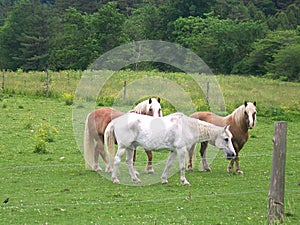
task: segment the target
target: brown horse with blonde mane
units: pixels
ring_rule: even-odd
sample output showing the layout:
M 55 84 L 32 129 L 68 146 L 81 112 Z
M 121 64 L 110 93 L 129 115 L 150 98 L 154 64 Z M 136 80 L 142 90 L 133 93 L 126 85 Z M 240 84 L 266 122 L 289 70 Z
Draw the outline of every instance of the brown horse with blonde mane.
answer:
M 236 157 L 229 162 L 228 168 L 228 172 L 231 173 L 235 162 L 236 166 L 236 172 L 243 175 L 243 171 L 240 168 L 239 163 L 239 159 L 238 154 L 239 152 L 247 141 L 249 136 L 248 130 L 253 128 L 255 124 L 256 120 L 256 102 L 251 103 L 245 101 L 243 105 L 240 106 L 236 109 L 229 115 L 225 117 L 222 117 L 210 112 L 199 112 L 193 113 L 190 117 L 205 121 L 214 124 L 218 126 L 223 126 L 230 125 L 229 129 L 233 136 L 232 140 L 233 146 L 236 152 Z M 201 145 L 200 152 L 202 159 L 203 171 L 211 171 L 211 169 L 208 165 L 206 159 L 206 150 L 209 142 L 202 142 Z M 192 165 L 192 154 L 189 154 L 189 161 L 188 168 L 191 172 L 193 170 Z M 195 145 L 191 147 L 195 149 Z
M 93 111 L 87 116 L 85 125 L 84 142 L 84 156 L 86 167 L 91 167 L 95 171 L 99 172 L 103 170 L 99 166 L 99 156 L 100 154 L 106 166 L 106 172 L 111 172 L 113 168 L 110 168 L 106 153 L 104 149 L 104 133 L 107 126 L 112 120 L 123 115 L 124 113 L 112 108 L 105 107 Z M 150 98 L 140 103 L 132 110 L 130 112 L 139 114 L 143 114 L 151 116 L 158 117 L 162 116 L 162 114 L 160 102 L 160 98 Z M 146 169 L 148 173 L 153 173 L 154 171 L 152 167 L 152 152 L 147 150 L 146 153 L 148 157 L 148 161 Z M 135 155 L 134 160 L 135 162 Z

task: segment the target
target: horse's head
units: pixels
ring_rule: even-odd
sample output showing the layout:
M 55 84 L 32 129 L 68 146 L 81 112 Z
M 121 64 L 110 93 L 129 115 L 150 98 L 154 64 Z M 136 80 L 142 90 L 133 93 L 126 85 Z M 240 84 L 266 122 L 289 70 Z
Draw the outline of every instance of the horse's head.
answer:
M 162 113 L 160 102 L 160 98 L 149 98 L 147 102 L 146 113 L 148 115 L 155 117 L 161 117 L 163 116 Z
M 221 134 L 217 136 L 217 138 L 215 141 L 215 146 L 219 148 L 219 149 L 223 151 L 227 159 L 231 159 L 236 157 L 236 153 L 233 146 L 232 141 L 232 135 L 230 131 L 229 130 L 229 125 L 225 127 L 222 130 Z
M 254 127 L 256 120 L 256 102 L 250 103 L 252 102 L 246 102 L 245 100 L 244 107 L 245 105 L 244 115 L 248 125 L 248 128 L 251 129 Z

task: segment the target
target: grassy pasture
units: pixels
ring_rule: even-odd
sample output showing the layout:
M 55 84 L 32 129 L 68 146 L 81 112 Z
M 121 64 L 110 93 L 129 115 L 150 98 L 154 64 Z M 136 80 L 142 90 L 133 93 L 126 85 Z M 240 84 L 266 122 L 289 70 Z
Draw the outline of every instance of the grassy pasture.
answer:
M 171 177 L 167 185 L 158 184 L 142 186 L 113 185 L 111 181 L 96 173 L 85 169 L 82 154 L 75 143 L 72 125 L 72 106 L 68 106 L 62 98 L 51 98 L 37 97 L 35 93 L 22 92 L 18 89 L 7 89 L 0 97 L 0 156 L 1 160 L 0 193 L 0 224 L 193 224 L 267 224 L 267 215 L 268 195 L 272 156 L 273 122 L 279 119 L 288 120 L 287 161 L 286 167 L 285 224 L 300 224 L 300 187 L 299 166 L 300 156 L 299 127 L 300 123 L 299 108 L 300 85 L 295 83 L 285 83 L 262 79 L 233 76 L 216 76 L 224 94 L 227 110 L 231 110 L 246 99 L 258 101 L 258 123 L 251 132 L 251 136 L 241 153 L 241 166 L 245 174 L 241 175 L 234 174 L 230 175 L 226 172 L 227 162 L 220 152 L 211 165 L 212 173 L 203 173 L 199 171 L 199 155 L 194 166 L 195 171 L 186 175 L 192 185 L 184 188 L 179 181 L 179 172 Z M 37 140 L 36 134 L 40 129 L 47 129 L 46 123 L 57 130 L 46 146 L 47 151 L 42 154 L 34 153 Z M 97 103 L 108 106 L 109 99 L 117 95 L 112 90 L 122 87 L 123 79 L 107 86 Z M 76 87 L 55 81 L 53 76 L 54 97 L 59 97 L 64 93 L 72 93 Z M 138 163 L 142 168 L 146 158 L 144 152 L 138 152 Z M 154 153 L 154 160 L 165 160 L 166 153 Z M 184 83 L 183 75 L 171 74 L 170 75 Z M 199 93 L 200 102 L 204 102 L 203 94 Z M 5 204 L 1 202 L 9 196 L 9 202 Z M 123 72 L 129 76 L 136 76 L 129 72 Z M 144 180 L 150 178 L 142 174 Z M 71 83 L 76 84 L 77 78 Z M 179 164 L 174 164 L 175 170 Z

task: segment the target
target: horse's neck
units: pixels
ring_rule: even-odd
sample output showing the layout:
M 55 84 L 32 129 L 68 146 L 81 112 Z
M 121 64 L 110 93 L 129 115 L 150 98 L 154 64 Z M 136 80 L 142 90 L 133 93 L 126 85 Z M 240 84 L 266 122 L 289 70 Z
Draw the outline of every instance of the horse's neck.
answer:
M 232 114 L 228 116 L 227 120 L 231 122 L 227 124 L 230 124 L 232 127 L 232 129 L 236 129 L 236 131 L 240 133 L 240 132 L 247 133 L 248 133 L 248 126 L 246 121 L 244 117 L 244 112 L 241 107 L 240 107 L 236 109 Z
M 199 119 L 196 127 L 197 131 L 198 132 L 194 132 L 196 135 L 197 142 L 210 141 L 214 140 L 219 132 L 220 128 L 212 124 L 200 120 Z

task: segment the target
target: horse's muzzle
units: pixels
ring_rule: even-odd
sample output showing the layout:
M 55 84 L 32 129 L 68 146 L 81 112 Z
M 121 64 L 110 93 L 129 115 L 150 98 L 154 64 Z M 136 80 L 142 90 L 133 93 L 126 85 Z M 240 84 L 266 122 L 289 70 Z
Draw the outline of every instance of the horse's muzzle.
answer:
M 232 159 L 236 157 L 236 154 L 234 153 L 227 153 L 226 156 L 227 161 L 228 160 Z

